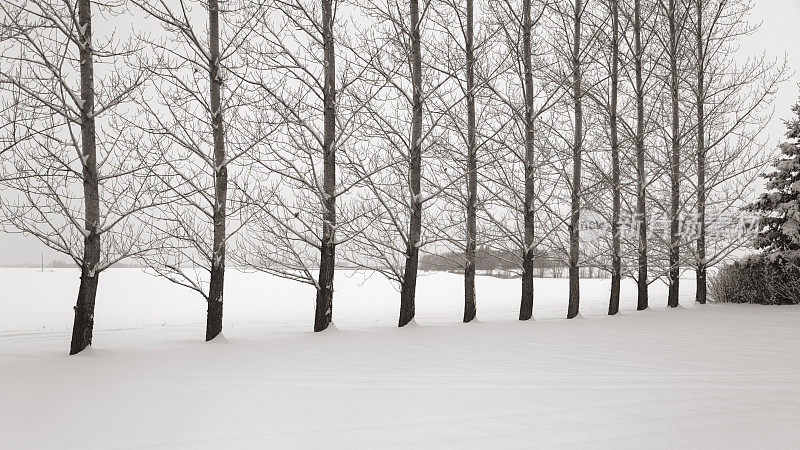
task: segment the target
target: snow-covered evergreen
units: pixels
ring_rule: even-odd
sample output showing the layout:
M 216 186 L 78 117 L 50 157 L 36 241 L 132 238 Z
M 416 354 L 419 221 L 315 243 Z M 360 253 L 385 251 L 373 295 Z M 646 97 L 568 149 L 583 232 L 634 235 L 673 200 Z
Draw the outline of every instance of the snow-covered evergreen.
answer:
M 797 253 L 800 249 L 800 102 L 793 107 L 794 116 L 792 120 L 787 121 L 788 135 L 788 141 L 780 145 L 781 154 L 779 158 L 774 164 L 776 170 L 764 176 L 767 180 L 765 193 L 755 202 L 747 208 L 760 213 L 762 229 L 758 236 L 757 247 L 768 253 L 783 253 L 788 252 Z

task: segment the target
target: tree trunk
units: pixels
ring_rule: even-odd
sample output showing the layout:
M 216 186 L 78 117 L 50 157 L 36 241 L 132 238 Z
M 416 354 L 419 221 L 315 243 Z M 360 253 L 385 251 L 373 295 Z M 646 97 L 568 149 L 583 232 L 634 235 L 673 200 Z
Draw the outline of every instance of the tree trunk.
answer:
M 213 219 L 213 241 L 210 284 L 209 289 L 206 335 L 206 341 L 213 339 L 222 332 L 223 297 L 224 287 L 226 240 L 227 163 L 225 149 L 221 94 L 222 77 L 220 63 L 219 40 L 219 13 L 218 0 L 209 0 L 209 33 L 210 55 L 209 63 L 210 73 L 210 100 L 214 154 L 215 189 Z
M 706 304 L 707 292 L 706 269 L 706 241 L 705 237 L 706 229 L 705 215 L 706 209 L 705 164 L 706 153 L 705 142 L 705 112 L 704 108 L 705 96 L 705 58 L 702 27 L 703 21 L 703 0 L 696 0 L 697 17 L 696 40 L 698 61 L 697 66 L 697 176 L 697 209 L 698 231 L 697 241 L 696 294 L 696 302 Z
M 415 317 L 415 295 L 418 269 L 419 249 L 421 242 L 422 201 L 421 196 L 422 121 L 422 86 L 421 63 L 420 30 L 418 0 L 410 0 L 411 51 L 412 81 L 413 90 L 412 133 L 411 138 L 409 180 L 411 194 L 410 205 L 411 210 L 406 257 L 401 293 L 401 301 L 399 323 L 400 327 L 405 326 Z
M 679 303 L 679 281 L 680 276 L 679 245 L 680 168 L 680 141 L 678 69 L 677 65 L 678 39 L 676 0 L 669 0 L 669 6 L 668 17 L 670 33 L 670 50 L 669 54 L 670 74 L 670 90 L 672 114 L 671 121 L 671 166 L 670 175 L 671 187 L 670 232 L 669 263 L 670 261 L 669 279 L 668 307 L 676 308 Z
M 524 234 L 523 266 L 522 283 L 522 293 L 519 320 L 528 320 L 532 318 L 534 293 L 533 271 L 535 214 L 533 202 L 535 197 L 534 182 L 534 141 L 533 118 L 533 84 L 531 42 L 532 19 L 531 14 L 531 0 L 523 0 L 523 49 L 525 112 L 525 179 Z
M 99 277 L 99 273 L 95 273 L 93 277 L 85 265 L 81 269 L 81 281 L 79 289 L 78 298 L 74 310 L 75 314 L 70 351 L 70 356 L 79 353 L 92 343 L 94 309 Z M 85 239 L 85 246 L 91 246 Z
M 321 255 L 315 313 L 314 331 L 321 331 L 326 329 L 332 321 L 333 284 L 335 267 L 336 187 L 336 160 L 335 156 L 336 118 L 336 73 L 333 28 L 333 21 L 332 0 L 323 0 L 322 19 L 323 23 L 324 65 L 324 146 L 323 151 L 324 163 L 323 186 L 324 191 L 323 208 L 323 227 Z
M 612 53 L 610 123 L 612 171 L 612 217 L 611 222 L 612 244 L 612 267 L 611 290 L 608 313 L 610 315 L 616 315 L 619 311 L 621 275 L 620 238 L 619 222 L 620 218 L 620 170 L 618 128 L 618 95 L 619 73 L 619 0 L 611 0 L 612 14 Z
M 636 83 L 636 106 L 637 110 L 636 149 L 637 203 L 638 251 L 638 293 L 637 310 L 644 310 L 648 308 L 648 279 L 646 198 L 645 194 L 646 182 L 645 177 L 644 118 L 644 99 L 643 62 L 641 7 L 641 0 L 635 0 L 634 11 L 634 27 L 635 55 L 634 59 Z
M 581 30 L 582 0 L 575 0 L 574 17 L 574 28 L 572 62 L 573 76 L 573 98 L 575 118 L 573 150 L 573 174 L 571 194 L 571 219 L 569 229 L 570 233 L 569 282 L 569 297 L 567 319 L 575 318 L 579 314 L 580 292 L 580 268 L 579 264 L 580 226 L 581 165 L 582 149 L 583 125 L 581 83 L 582 79 L 580 58 L 581 42 L 580 36 Z
M 206 337 L 206 341 L 212 340 L 222 332 L 223 301 L 224 281 L 224 263 L 220 264 L 212 263 L 208 302 L 207 314 Z
M 474 37 L 473 20 L 473 0 L 466 0 L 466 77 L 467 91 L 466 95 L 467 109 L 467 201 L 466 209 L 467 221 L 465 281 L 465 301 L 463 321 L 467 323 L 473 320 L 476 316 L 476 299 L 475 284 L 477 225 L 477 164 L 475 95 L 474 72 L 474 52 L 473 41 Z
M 78 296 L 74 310 L 75 314 L 70 350 L 71 355 L 79 353 L 92 343 L 94 311 L 99 277 L 100 243 L 99 227 L 100 221 L 99 190 L 96 148 L 94 109 L 94 90 L 91 0 L 80 0 L 78 11 L 78 21 L 83 30 L 77 31 L 82 34 L 80 50 L 81 109 L 81 135 L 82 171 L 85 211 L 85 225 L 84 252 L 81 270 L 81 281 Z

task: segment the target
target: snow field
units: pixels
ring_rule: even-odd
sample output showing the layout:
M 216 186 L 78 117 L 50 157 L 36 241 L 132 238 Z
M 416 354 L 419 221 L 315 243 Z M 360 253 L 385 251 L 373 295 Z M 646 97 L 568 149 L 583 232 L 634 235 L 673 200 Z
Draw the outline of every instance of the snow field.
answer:
M 41 273 L 30 269 L 0 270 L 0 280 L 11 294 L 0 299 L 5 314 L 0 318 L 0 448 L 117 448 L 146 447 L 213 448 L 293 448 L 319 446 L 338 448 L 411 447 L 460 448 L 644 447 L 793 448 L 800 440 L 797 418 L 800 410 L 799 308 L 740 305 L 692 306 L 693 284 L 684 280 L 683 309 L 634 312 L 635 285 L 624 283 L 622 315 L 604 317 L 608 280 L 583 280 L 582 318 L 570 321 L 542 319 L 560 317 L 566 310 L 566 280 L 537 280 L 536 321 L 516 322 L 519 280 L 478 279 L 478 323 L 459 324 L 462 288 L 458 275 L 438 274 L 422 277 L 419 287 L 417 326 L 395 329 L 398 294 L 378 276 L 337 275 L 334 321 L 339 329 L 313 334 L 312 290 L 260 275 L 232 273 L 226 294 L 225 339 L 203 344 L 204 303 L 189 293 L 133 269 L 116 269 L 101 275 L 94 347 L 75 357 L 66 356 L 71 305 L 77 286 L 77 274 L 67 270 Z M 653 305 L 665 304 L 666 288 L 652 287 Z

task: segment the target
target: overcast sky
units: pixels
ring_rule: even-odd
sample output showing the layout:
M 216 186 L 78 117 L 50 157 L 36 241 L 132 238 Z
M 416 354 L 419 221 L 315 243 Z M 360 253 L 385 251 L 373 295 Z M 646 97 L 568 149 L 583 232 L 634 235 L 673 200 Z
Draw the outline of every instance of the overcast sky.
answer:
M 782 57 L 786 53 L 792 72 L 792 79 L 781 87 L 774 104 L 775 116 L 768 129 L 770 141 L 776 145 L 783 137 L 785 120 L 789 118 L 790 108 L 797 100 L 800 92 L 797 87 L 800 82 L 800 47 L 797 43 L 797 27 L 800 22 L 800 0 L 755 0 L 755 7 L 752 13 L 751 22 L 761 24 L 761 28 L 752 36 L 742 43 L 741 51 L 743 55 L 759 55 L 764 52 L 771 57 Z M 48 264 L 52 259 L 69 259 L 46 248 L 35 239 L 17 234 L 13 235 L 0 232 L 0 265 L 25 264 L 39 263 L 43 251 L 45 260 Z

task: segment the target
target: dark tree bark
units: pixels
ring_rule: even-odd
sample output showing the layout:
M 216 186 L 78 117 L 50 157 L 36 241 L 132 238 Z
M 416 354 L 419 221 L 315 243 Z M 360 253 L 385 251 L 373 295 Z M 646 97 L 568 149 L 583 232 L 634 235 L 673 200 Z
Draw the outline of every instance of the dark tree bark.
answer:
M 210 282 L 209 288 L 206 336 L 206 341 L 213 339 L 222 332 L 223 299 L 225 267 L 226 239 L 227 164 L 224 139 L 224 127 L 221 105 L 221 93 L 222 77 L 220 63 L 219 38 L 219 13 L 218 0 L 209 0 L 209 35 L 210 101 L 213 141 L 214 149 L 213 154 L 215 170 L 215 186 L 213 219 L 213 241 Z
M 569 297 L 567 319 L 575 318 L 579 314 L 580 292 L 580 268 L 579 264 L 580 250 L 580 226 L 581 167 L 583 128 L 582 96 L 581 87 L 582 80 L 581 65 L 581 30 L 582 0 L 575 0 L 574 9 L 573 51 L 572 56 L 573 100 L 575 117 L 573 151 L 573 174 L 571 190 L 571 218 L 569 228 L 570 235 L 569 270 Z
M 403 327 L 415 317 L 415 298 L 419 256 L 419 246 L 421 242 L 422 203 L 421 192 L 422 126 L 422 85 L 420 31 L 420 20 L 418 0 L 410 0 L 411 53 L 412 83 L 413 89 L 412 104 L 412 129 L 410 154 L 409 185 L 411 193 L 410 205 L 411 211 L 406 256 L 401 293 L 401 300 L 399 326 Z
M 611 0 L 612 36 L 612 52 L 610 121 L 612 172 L 612 217 L 611 222 L 612 244 L 612 267 L 611 290 L 608 314 L 613 316 L 619 312 L 621 276 L 620 239 L 619 223 L 620 217 L 620 170 L 618 128 L 618 96 L 619 72 L 619 0 Z
M 523 270 L 522 279 L 522 293 L 519 320 L 530 320 L 533 316 L 533 306 L 534 292 L 533 271 L 535 218 L 534 201 L 535 196 L 534 183 L 534 151 L 533 104 L 534 100 L 531 46 L 531 31 L 532 27 L 531 6 L 531 0 L 523 0 L 523 59 L 524 71 L 525 121 L 525 171 L 524 228 Z
M 82 170 L 85 213 L 85 226 L 84 253 L 81 270 L 81 282 L 75 308 L 75 315 L 70 350 L 71 355 L 79 353 L 92 343 L 95 303 L 99 277 L 100 243 L 99 227 L 100 223 L 99 189 L 97 164 L 94 110 L 94 86 L 91 0 L 80 0 L 78 7 L 78 21 L 83 30 L 78 30 L 81 35 L 80 50 L 81 111 L 81 134 Z
M 644 134 L 645 119 L 644 112 L 643 50 L 642 37 L 641 0 L 635 0 L 634 7 L 634 60 L 636 84 L 636 94 L 637 124 L 635 142 L 636 149 L 637 201 L 638 255 L 638 293 L 637 310 L 644 310 L 648 308 L 648 284 L 647 235 L 645 161 Z
M 696 0 L 697 24 L 695 32 L 697 50 L 697 84 L 696 88 L 697 118 L 697 207 L 698 233 L 697 241 L 696 294 L 696 303 L 705 304 L 707 296 L 706 257 L 706 222 L 705 218 L 706 210 L 706 191 L 705 178 L 706 174 L 705 111 L 704 105 L 705 101 L 705 57 L 703 37 L 703 0 Z
M 671 185 L 669 261 L 670 265 L 668 278 L 669 282 L 668 306 L 674 308 L 678 306 L 679 300 L 680 257 L 679 252 L 679 222 L 680 192 L 680 132 L 678 70 L 678 29 L 676 5 L 676 0 L 669 0 L 668 12 L 669 36 L 670 91 L 671 103 L 671 136 L 670 179 Z
M 323 153 L 324 161 L 323 188 L 324 192 L 323 207 L 323 228 L 318 286 L 317 290 L 316 301 L 314 331 L 321 331 L 326 329 L 332 321 L 333 284 L 335 268 L 335 264 L 336 188 L 336 156 L 335 152 L 336 122 L 336 81 L 335 50 L 334 45 L 332 0 L 323 0 L 322 18 L 323 22 L 324 68 L 324 144 Z
M 476 316 L 476 300 L 475 283 L 477 227 L 477 164 L 475 94 L 474 71 L 474 49 L 473 0 L 466 0 L 466 78 L 467 90 L 466 94 L 467 110 L 467 201 L 466 209 L 467 219 L 466 247 L 465 254 L 466 259 L 465 270 L 465 301 L 463 321 L 467 323 L 473 320 Z

